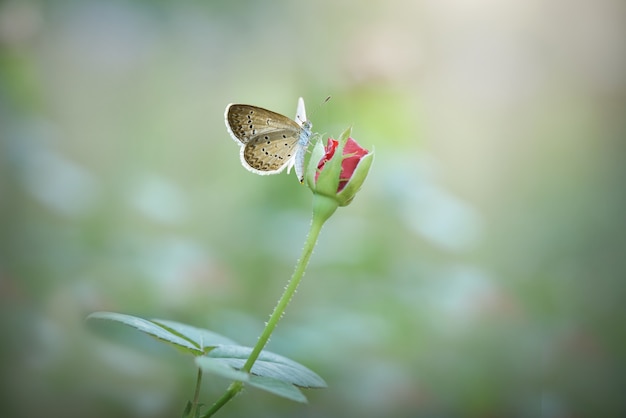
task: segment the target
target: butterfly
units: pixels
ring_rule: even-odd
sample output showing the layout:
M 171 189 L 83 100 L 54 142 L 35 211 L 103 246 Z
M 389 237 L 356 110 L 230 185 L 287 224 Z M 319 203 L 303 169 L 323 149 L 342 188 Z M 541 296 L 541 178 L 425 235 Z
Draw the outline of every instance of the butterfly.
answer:
M 229 104 L 225 111 L 225 121 L 227 129 L 232 138 L 241 146 L 240 157 L 243 166 L 251 172 L 262 175 L 267 175 L 281 173 L 286 167 L 288 174 L 294 166 L 296 175 L 302 184 L 304 177 L 304 166 L 305 154 L 308 147 L 312 132 L 312 124 L 306 118 L 303 98 L 299 98 L 296 116 L 295 120 L 269 110 L 256 106 L 241 104 Z

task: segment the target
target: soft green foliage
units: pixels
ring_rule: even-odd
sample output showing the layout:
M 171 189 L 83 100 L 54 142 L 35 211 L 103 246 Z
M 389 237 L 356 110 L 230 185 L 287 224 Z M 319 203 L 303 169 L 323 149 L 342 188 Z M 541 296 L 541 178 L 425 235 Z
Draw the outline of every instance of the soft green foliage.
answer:
M 179 335 L 195 344 L 205 353 L 215 346 L 224 345 L 236 344 L 233 340 L 208 330 L 199 328 L 169 320 L 157 319 L 152 319 L 151 321 L 174 334 Z
M 251 371 L 254 375 L 266 377 L 286 382 L 293 385 L 305 388 L 322 388 L 326 387 L 326 383 L 315 373 L 300 364 L 279 355 L 266 351 L 262 351 L 258 359 L 254 364 Z M 209 352 L 207 357 L 221 360 L 224 363 L 236 369 L 241 369 L 250 354 L 251 349 L 247 347 L 237 346 L 219 346 Z
M 194 327 L 173 321 L 156 319 L 148 320 L 133 316 L 119 313 L 109 312 L 96 312 L 91 314 L 86 318 L 89 320 L 101 320 L 117 322 L 134 328 L 161 341 L 174 345 L 178 349 L 182 350 L 194 355 L 201 355 L 206 353 L 218 345 L 227 344 L 235 344 L 232 340 L 207 330 Z
M 298 388 L 293 385 L 281 380 L 265 376 L 251 376 L 251 377 L 248 383 L 252 386 L 274 394 L 297 402 L 306 403 L 307 399 Z
M 327 386 L 323 379 L 311 370 L 300 364 L 277 354 L 263 350 L 251 370 L 252 377 L 247 373 L 240 371 L 251 353 L 252 348 L 236 345 L 232 340 L 211 331 L 168 320 L 149 320 L 129 315 L 110 312 L 94 312 L 87 317 L 87 321 L 109 321 L 129 326 L 158 340 L 174 346 L 182 351 L 196 356 L 195 362 L 204 372 L 232 380 L 241 381 L 279 396 L 299 402 L 306 402 L 306 397 L 295 387 L 312 388 L 323 388 Z
M 201 357 L 196 357 L 195 362 L 201 368 L 203 372 L 209 373 L 226 379 L 244 382 L 248 382 L 250 377 L 248 373 L 240 371 L 232 367 L 220 358 L 212 358 L 203 356 Z

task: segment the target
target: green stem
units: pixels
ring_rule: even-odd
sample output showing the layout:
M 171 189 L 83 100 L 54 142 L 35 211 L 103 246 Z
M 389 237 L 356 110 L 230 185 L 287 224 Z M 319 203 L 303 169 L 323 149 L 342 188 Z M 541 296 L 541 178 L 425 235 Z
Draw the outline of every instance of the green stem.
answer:
M 229 387 L 225 393 L 216 401 L 202 418 L 207 418 L 212 416 L 228 402 L 233 398 L 241 391 L 243 387 L 243 383 L 239 381 L 234 381 Z
M 284 313 L 298 286 L 303 276 L 323 225 L 324 221 L 318 222 L 314 217 L 306 240 L 303 248 L 302 255 L 298 261 L 294 272 L 266 325 L 266 326 L 242 369 L 245 372 L 250 372 L 254 363 L 258 358 L 262 350 L 267 343 L 270 337 Z
M 313 216 L 309 232 L 305 242 L 301 257 L 297 262 L 295 270 L 267 323 L 262 333 L 247 360 L 241 370 L 249 374 L 252 368 L 284 313 L 298 286 L 303 276 L 322 228 L 327 219 L 333 214 L 337 207 L 336 203 L 333 199 L 319 195 L 314 195 L 314 205 Z M 207 418 L 211 416 L 243 389 L 243 382 L 236 381 L 232 383 L 224 394 L 212 406 L 202 418 Z
M 199 398 L 200 389 L 202 380 L 202 373 L 203 373 L 201 368 L 198 368 L 198 372 L 197 376 L 196 385 L 193 398 L 191 411 L 189 416 L 194 417 L 198 416 L 197 415 L 197 411 Z

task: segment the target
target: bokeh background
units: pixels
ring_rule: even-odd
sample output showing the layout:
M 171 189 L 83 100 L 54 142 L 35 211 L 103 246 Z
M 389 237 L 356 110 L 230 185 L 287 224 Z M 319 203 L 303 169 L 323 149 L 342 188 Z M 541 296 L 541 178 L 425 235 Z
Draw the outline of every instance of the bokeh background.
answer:
M 238 146 L 228 137 L 222 118 L 229 102 L 251 103 L 294 117 L 297 98 L 303 96 L 315 131 L 336 136 L 350 125 L 358 142 L 377 151 L 367 183 L 351 205 L 336 212 L 323 231 L 303 283 L 268 347 L 317 371 L 329 383 L 329 389 L 305 391 L 310 403 L 303 406 L 250 388 L 222 410 L 221 416 L 293 417 L 626 417 L 626 233 L 625 140 L 626 128 L 626 5 L 621 0 L 542 0 L 194 1 L 4 0 L 0 4 L 0 415 L 8 417 L 178 417 L 192 394 L 195 372 L 192 360 L 135 333 L 105 339 L 85 326 L 84 316 L 99 309 L 174 320 L 212 329 L 249 346 L 254 344 L 297 259 L 308 228 L 312 195 L 293 175 L 255 176 L 240 167 Z M 201 399 L 209 405 L 229 383 L 206 378 Z

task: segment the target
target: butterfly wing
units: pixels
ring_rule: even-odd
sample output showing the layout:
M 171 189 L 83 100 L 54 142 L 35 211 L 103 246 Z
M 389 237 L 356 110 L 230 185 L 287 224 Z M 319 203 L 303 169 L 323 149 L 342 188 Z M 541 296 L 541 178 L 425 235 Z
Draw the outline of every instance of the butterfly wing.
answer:
M 268 132 L 252 137 L 246 145 L 241 148 L 241 158 L 242 162 L 249 170 L 258 174 L 275 174 L 280 172 L 294 160 L 298 147 L 298 133 L 291 130 L 282 129 Z
M 304 102 L 302 97 L 300 97 L 298 101 L 297 108 L 296 116 L 295 117 L 295 121 L 301 126 L 307 121 L 305 107 Z
M 240 104 L 231 104 L 227 106 L 225 113 L 225 120 L 228 131 L 232 138 L 241 144 L 246 144 L 258 136 L 278 130 L 287 130 L 297 138 L 300 127 L 296 122 L 283 115 L 255 106 Z
M 232 138 L 242 145 L 241 154 L 241 162 L 248 170 L 258 174 L 275 174 L 280 172 L 293 161 L 297 148 L 301 129 L 298 123 L 280 114 L 255 106 L 240 104 L 232 104 L 226 107 L 225 118 L 227 128 Z

